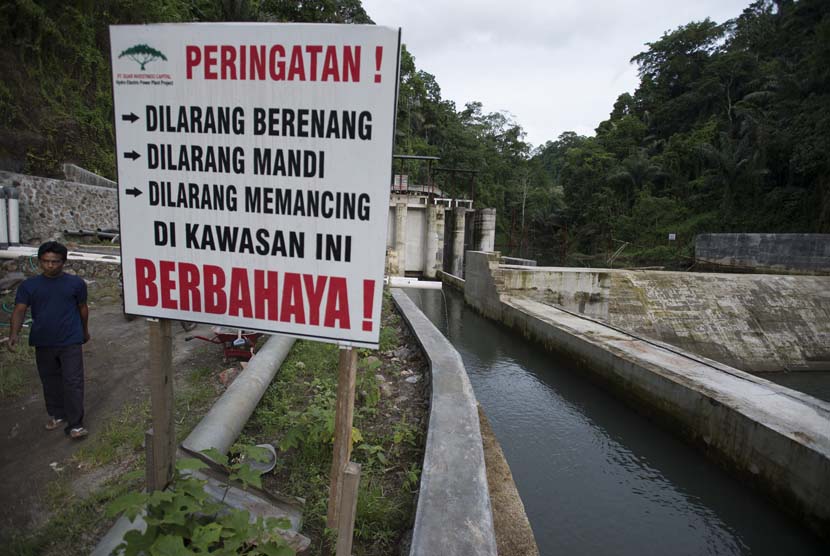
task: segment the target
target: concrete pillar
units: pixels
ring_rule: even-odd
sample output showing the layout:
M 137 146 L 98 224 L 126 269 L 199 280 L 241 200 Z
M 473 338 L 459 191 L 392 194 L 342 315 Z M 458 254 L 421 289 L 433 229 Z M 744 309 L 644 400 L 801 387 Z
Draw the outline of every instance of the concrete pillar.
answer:
M 405 202 L 403 203 L 397 203 L 395 213 L 396 218 L 395 235 L 395 249 L 397 253 L 397 263 L 398 263 L 396 275 L 404 276 L 406 267 L 406 230 L 407 206 Z
M 476 227 L 475 248 L 480 251 L 489 252 L 494 251 L 496 222 L 496 208 L 486 208 L 476 211 Z
M 426 215 L 427 219 L 426 246 L 424 253 L 423 276 L 427 278 L 436 278 L 436 269 L 442 266 L 441 261 L 442 251 L 439 246 L 442 242 L 443 234 L 443 218 L 441 218 L 441 229 L 439 234 L 438 217 L 440 212 L 443 217 L 443 206 L 428 205 Z
M 465 207 L 457 207 L 453 210 L 454 224 L 452 240 L 452 263 L 450 273 L 458 277 L 463 277 L 464 260 L 465 228 L 465 218 L 467 210 Z

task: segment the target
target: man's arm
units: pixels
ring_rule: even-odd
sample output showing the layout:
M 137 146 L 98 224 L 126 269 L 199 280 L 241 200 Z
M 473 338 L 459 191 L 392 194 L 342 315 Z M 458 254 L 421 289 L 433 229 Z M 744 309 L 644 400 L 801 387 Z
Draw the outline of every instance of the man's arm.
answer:
M 18 341 L 18 336 L 22 326 L 28 306 L 23 303 L 16 303 L 11 316 L 9 343 L 10 348 L 16 348 Z
M 82 324 L 84 340 L 84 344 L 90 340 L 90 336 L 88 328 L 89 309 L 86 303 L 78 304 L 78 308 Z

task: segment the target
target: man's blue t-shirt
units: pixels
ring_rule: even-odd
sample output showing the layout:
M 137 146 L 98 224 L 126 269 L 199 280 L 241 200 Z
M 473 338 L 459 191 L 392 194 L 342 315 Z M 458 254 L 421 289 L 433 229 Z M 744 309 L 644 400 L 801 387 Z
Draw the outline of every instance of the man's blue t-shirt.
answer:
M 33 322 L 29 336 L 29 345 L 40 347 L 57 347 L 84 343 L 83 329 L 78 306 L 87 302 L 87 287 L 85 281 L 77 276 L 63 273 L 56 277 L 49 278 L 41 274 L 27 279 L 18 287 L 15 303 L 23 303 L 30 307 Z

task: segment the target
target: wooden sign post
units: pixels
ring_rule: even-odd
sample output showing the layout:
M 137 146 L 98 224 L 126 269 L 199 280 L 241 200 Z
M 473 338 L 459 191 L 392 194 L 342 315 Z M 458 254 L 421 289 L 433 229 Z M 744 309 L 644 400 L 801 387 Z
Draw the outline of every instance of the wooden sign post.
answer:
M 147 491 L 162 490 L 172 481 L 175 451 L 174 393 L 173 389 L 171 321 L 166 319 L 148 319 L 149 343 L 149 381 L 150 385 L 153 433 L 150 437 L 151 445 L 147 447 L 151 455 L 147 462 Z
M 344 470 L 341 494 L 341 507 L 339 508 L 338 531 L 335 556 L 351 556 L 351 550 L 353 541 L 357 502 L 361 468 L 360 464 L 349 462 Z
M 337 397 L 336 401 L 335 420 L 334 452 L 331 473 L 330 493 L 327 516 L 327 527 L 333 529 L 338 527 L 338 517 L 345 469 L 350 460 L 352 444 L 352 430 L 355 394 L 357 358 L 357 351 L 350 347 L 341 346 L 339 357 Z

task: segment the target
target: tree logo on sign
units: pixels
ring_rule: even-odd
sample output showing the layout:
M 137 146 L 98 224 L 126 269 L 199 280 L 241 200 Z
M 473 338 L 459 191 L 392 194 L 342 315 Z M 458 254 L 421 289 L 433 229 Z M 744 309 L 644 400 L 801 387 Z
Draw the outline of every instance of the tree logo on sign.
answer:
M 125 57 L 140 64 L 140 68 L 143 72 L 149 62 L 161 59 L 162 60 L 167 61 L 166 56 L 161 52 L 145 44 L 138 44 L 125 50 L 119 55 L 119 59 Z

